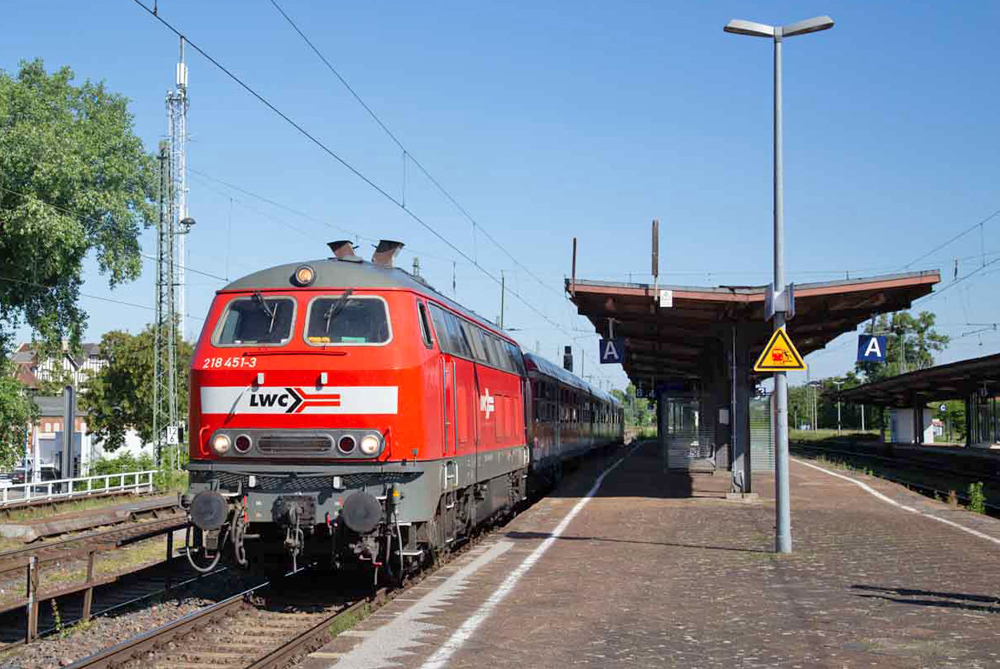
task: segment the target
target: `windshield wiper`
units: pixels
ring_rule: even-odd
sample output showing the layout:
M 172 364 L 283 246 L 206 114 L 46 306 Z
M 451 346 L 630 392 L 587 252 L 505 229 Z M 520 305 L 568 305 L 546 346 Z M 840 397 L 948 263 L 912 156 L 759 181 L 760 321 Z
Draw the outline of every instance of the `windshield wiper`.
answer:
M 273 306 L 268 304 L 260 291 L 254 291 L 253 297 L 265 313 L 266 315 L 270 317 L 270 322 L 268 330 L 268 335 L 272 332 L 274 325 L 277 309 Z
M 353 290 L 352 288 L 348 288 L 336 302 L 332 304 L 325 314 L 325 331 L 328 335 L 329 333 L 330 324 L 334 317 L 336 317 L 344 307 Z

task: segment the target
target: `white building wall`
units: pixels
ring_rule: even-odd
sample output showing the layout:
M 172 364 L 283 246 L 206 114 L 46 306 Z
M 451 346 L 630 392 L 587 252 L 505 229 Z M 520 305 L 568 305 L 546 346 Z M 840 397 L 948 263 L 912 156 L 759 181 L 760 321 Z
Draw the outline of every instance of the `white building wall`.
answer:
M 890 413 L 890 442 L 895 443 L 916 443 L 913 427 L 914 423 L 914 410 L 891 408 Z M 934 444 L 934 428 L 932 424 L 932 411 L 925 409 L 923 413 L 923 444 Z

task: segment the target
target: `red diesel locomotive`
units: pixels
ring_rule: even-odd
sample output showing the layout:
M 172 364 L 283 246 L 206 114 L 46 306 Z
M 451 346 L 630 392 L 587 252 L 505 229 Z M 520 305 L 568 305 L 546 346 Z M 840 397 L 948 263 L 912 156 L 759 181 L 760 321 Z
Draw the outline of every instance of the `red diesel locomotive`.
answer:
M 244 567 L 252 561 L 269 568 L 305 560 L 341 564 L 386 565 L 398 577 L 524 498 L 529 486 L 556 478 L 565 459 L 623 439 L 623 415 L 615 399 L 544 359 L 524 353 L 502 330 L 432 289 L 425 281 L 391 265 L 402 243 L 381 241 L 370 263 L 356 256 L 349 241 L 330 243 L 334 258 L 267 269 L 239 279 L 217 292 L 197 344 L 191 368 L 189 493 L 184 498 L 195 535 L 191 562 L 204 570 L 225 554 Z

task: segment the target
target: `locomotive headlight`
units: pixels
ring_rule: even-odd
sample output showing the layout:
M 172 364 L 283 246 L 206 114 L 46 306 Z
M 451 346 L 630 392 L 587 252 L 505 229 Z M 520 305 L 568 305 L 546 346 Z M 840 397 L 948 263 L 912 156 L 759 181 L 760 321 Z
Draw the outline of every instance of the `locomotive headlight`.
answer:
M 308 265 L 302 265 L 296 269 L 294 276 L 295 283 L 300 286 L 304 287 L 312 284 L 315 278 L 315 273 L 312 267 Z
M 359 447 L 362 453 L 369 456 L 374 455 L 378 452 L 380 445 L 380 441 L 379 437 L 373 434 L 368 434 L 361 439 Z
M 212 449 L 219 455 L 224 455 L 230 449 L 231 441 L 227 435 L 223 434 L 219 434 L 214 437 L 212 441 Z

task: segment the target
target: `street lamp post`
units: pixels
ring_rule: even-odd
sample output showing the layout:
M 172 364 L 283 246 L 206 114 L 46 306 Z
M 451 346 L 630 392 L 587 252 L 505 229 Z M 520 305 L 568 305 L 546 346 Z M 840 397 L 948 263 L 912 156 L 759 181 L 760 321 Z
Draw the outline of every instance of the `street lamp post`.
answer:
M 831 382 L 837 386 L 838 397 L 837 395 L 837 431 L 839 437 L 841 434 L 841 399 L 839 394 L 840 388 L 844 381 L 840 381 L 831 379 Z
M 772 38 L 774 47 L 773 150 L 773 162 L 774 292 L 783 291 L 785 286 L 783 259 L 782 127 L 781 86 L 781 46 L 783 38 L 830 29 L 835 23 L 827 15 L 810 19 L 786 26 L 773 26 L 742 20 L 732 20 L 723 28 L 726 32 L 752 36 Z M 775 394 L 777 399 L 775 473 L 777 534 L 776 541 L 776 551 L 783 553 L 791 553 L 788 456 L 787 380 L 784 372 L 775 372 Z M 778 301 L 773 321 L 775 331 L 784 327 L 787 304 Z

